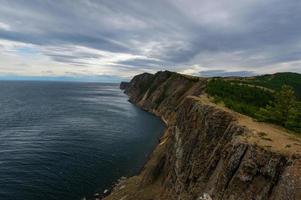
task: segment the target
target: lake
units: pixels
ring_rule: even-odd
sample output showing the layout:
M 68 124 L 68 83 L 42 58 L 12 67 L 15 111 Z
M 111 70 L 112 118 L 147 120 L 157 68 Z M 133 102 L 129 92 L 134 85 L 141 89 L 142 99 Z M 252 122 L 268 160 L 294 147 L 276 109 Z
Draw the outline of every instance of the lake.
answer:
M 161 120 L 129 103 L 128 98 L 119 88 L 119 84 L 87 83 L 20 81 L 0 81 L 0 199 L 11 200 L 42 200 L 75 200 L 109 188 L 113 182 L 122 176 L 129 176 L 138 172 L 146 161 L 148 156 L 156 145 L 164 129 L 164 125 Z

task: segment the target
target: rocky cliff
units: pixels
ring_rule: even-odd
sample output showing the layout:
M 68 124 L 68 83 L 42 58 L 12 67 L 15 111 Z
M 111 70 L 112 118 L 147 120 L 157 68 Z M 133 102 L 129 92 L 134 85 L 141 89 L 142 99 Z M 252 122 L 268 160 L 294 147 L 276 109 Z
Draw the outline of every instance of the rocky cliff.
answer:
M 211 199 L 215 200 L 258 199 L 288 200 L 301 199 L 301 139 L 291 135 L 276 127 L 255 122 L 248 118 L 233 112 L 221 106 L 215 105 L 206 95 L 205 90 L 208 79 L 182 75 L 171 72 L 166 71 L 153 74 L 145 73 L 134 77 L 130 83 L 121 85 L 131 102 L 139 107 L 160 117 L 168 125 L 155 150 L 139 175 L 124 180 L 117 184 L 111 194 L 105 200 L 184 200 Z

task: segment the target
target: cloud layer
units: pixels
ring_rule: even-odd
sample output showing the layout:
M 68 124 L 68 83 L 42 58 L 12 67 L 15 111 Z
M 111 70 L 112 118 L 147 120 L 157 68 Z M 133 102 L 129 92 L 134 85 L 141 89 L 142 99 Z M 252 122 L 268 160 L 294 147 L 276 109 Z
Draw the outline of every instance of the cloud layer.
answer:
M 88 0 L 47 0 L 43 1 L 35 0 L 0 0 L 0 75 L 55 76 L 92 76 L 111 75 L 123 77 L 128 77 L 141 72 L 153 72 L 166 69 L 185 73 L 194 74 L 203 71 L 219 70 L 228 71 L 240 71 L 254 73 L 272 73 L 278 71 L 290 71 L 301 72 L 301 2 L 297 0 L 284 1 L 280 0 L 225 0 L 221 1 L 203 0 L 116 0 L 112 1 Z

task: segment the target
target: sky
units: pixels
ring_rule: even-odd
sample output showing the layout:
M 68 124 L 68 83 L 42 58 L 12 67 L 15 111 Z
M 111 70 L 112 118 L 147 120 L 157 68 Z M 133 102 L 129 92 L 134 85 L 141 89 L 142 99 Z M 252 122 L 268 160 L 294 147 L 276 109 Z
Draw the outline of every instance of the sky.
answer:
M 145 72 L 153 73 L 160 70 L 169 70 L 187 74 L 204 76 L 229 75 L 238 75 L 247 76 L 259 74 L 289 71 L 301 73 L 301 0 L 157 0 L 0 0 L 0 79 L 27 77 L 33 77 L 62 79 L 97 80 L 116 81 L 128 79 L 137 74 Z

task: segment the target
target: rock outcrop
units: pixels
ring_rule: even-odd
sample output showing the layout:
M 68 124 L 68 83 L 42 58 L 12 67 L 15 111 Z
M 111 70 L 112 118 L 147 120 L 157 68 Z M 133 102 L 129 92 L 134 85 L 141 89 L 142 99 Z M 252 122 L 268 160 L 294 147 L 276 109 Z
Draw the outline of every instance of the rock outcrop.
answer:
M 254 132 L 251 128 L 240 123 L 235 113 L 222 108 L 206 100 L 205 88 L 208 79 L 188 76 L 166 71 L 154 75 L 146 73 L 134 77 L 130 83 L 122 84 L 121 87 L 129 97 L 130 102 L 160 117 L 168 125 L 155 150 L 139 175 L 130 178 L 123 182 L 121 187 L 116 187 L 109 196 L 104 199 L 109 200 L 198 200 L 204 199 L 223 200 L 263 200 L 267 199 L 274 200 L 296 200 L 301 199 L 301 165 L 300 152 L 283 152 L 274 150 L 256 143 L 247 142 Z
M 120 85 L 120 89 L 123 90 L 124 90 L 129 87 L 129 82 L 121 82 Z

